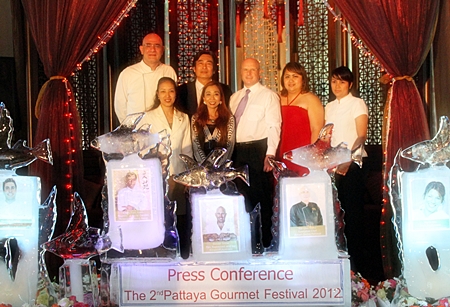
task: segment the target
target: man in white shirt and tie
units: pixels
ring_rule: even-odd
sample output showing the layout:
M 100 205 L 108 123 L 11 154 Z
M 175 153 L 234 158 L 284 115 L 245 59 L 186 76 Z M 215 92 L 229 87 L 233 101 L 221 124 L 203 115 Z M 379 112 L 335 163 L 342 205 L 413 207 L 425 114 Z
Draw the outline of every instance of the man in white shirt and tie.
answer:
M 249 171 L 250 188 L 237 179 L 236 183 L 239 190 L 245 197 L 246 209 L 250 213 L 259 202 L 261 205 L 261 216 L 263 239 L 263 244 L 266 248 L 270 245 L 272 237 L 271 232 L 271 222 L 273 201 L 273 177 L 268 159 L 275 156 L 280 138 L 281 122 L 281 113 L 280 100 L 278 94 L 267 88 L 260 83 L 260 63 L 255 59 L 249 58 L 243 61 L 241 68 L 241 75 L 244 87 L 230 97 L 230 108 L 236 119 L 236 143 L 232 160 L 235 167 L 248 165 Z

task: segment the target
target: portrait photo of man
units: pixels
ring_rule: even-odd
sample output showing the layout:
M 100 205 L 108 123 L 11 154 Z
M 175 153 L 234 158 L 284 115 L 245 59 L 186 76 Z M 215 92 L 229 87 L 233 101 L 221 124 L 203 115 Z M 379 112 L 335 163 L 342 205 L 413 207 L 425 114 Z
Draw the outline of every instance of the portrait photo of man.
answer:
M 229 241 L 236 238 L 234 221 L 230 218 L 227 219 L 227 210 L 222 206 L 216 207 L 215 217 L 210 219 L 206 225 L 204 229 L 203 235 L 204 241 L 214 242 L 215 241 Z
M 290 210 L 290 227 L 309 226 L 314 226 L 323 225 L 323 220 L 320 208 L 316 203 L 310 201 L 310 192 L 308 188 L 304 185 L 300 187 L 299 194 L 300 201 L 292 206 Z
M 137 184 L 137 180 L 138 178 L 136 173 L 131 171 L 126 174 L 125 179 L 126 186 L 122 188 L 118 191 L 117 198 L 117 210 L 120 211 L 145 210 L 147 203 L 144 193 Z
M 3 192 L 5 197 L 5 201 L 7 204 L 11 204 L 15 202 L 16 198 L 17 189 L 17 185 L 14 179 L 12 178 L 7 178 L 3 183 Z

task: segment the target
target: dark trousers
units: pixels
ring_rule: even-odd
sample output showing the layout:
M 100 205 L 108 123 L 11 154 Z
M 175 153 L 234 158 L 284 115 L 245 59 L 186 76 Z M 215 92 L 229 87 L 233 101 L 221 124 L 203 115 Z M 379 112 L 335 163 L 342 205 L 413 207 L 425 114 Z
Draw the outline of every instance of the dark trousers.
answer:
M 344 232 L 347 239 L 347 246 L 350 257 L 352 268 L 352 270 L 357 271 L 365 266 L 364 223 L 364 207 L 365 201 L 364 197 L 366 188 L 364 170 L 360 168 L 357 164 L 352 163 L 346 175 L 344 176 L 336 174 L 335 177 L 335 182 L 338 193 L 338 197 L 341 203 L 341 206 L 345 213 L 344 215 L 345 227 Z
M 263 245 L 267 248 L 270 244 L 272 239 L 271 228 L 272 224 L 271 217 L 272 219 L 273 193 L 274 189 L 273 182 L 274 182 L 272 173 L 263 171 L 265 158 L 267 149 L 267 139 L 243 143 L 236 143 L 233 154 L 232 160 L 235 168 L 248 164 L 249 172 L 249 178 L 250 186 L 247 186 L 241 179 L 236 179 L 235 182 L 240 193 L 245 197 L 246 211 L 251 212 L 259 202 L 261 206 L 261 213 L 262 233 Z

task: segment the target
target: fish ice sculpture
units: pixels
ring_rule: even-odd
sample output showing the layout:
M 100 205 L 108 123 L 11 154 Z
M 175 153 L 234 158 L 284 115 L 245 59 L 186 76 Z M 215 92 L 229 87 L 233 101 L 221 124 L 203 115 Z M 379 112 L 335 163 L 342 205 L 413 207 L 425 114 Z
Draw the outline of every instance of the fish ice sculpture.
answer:
M 0 169 L 11 170 L 27 166 L 38 159 L 47 163 L 53 164 L 53 160 L 51 152 L 50 143 L 49 139 L 44 140 L 33 148 L 26 147 L 26 142 L 21 140 L 17 141 L 14 146 L 11 147 L 12 136 L 14 130 L 13 125 L 13 121 L 8 110 L 6 108 L 3 102 L 0 102 Z
M 111 248 L 111 243 L 109 238 L 107 235 L 101 234 L 101 230 L 97 228 L 89 227 L 86 210 L 83 202 L 79 194 L 75 192 L 72 204 L 72 214 L 66 231 L 62 234 L 42 245 L 43 250 L 48 251 L 64 259 L 88 259 L 93 256 L 98 255 L 105 252 Z
M 440 124 L 439 129 L 434 138 L 430 140 L 426 140 L 415 144 L 406 149 L 401 152 L 401 157 L 405 158 L 423 165 L 428 164 L 433 166 L 440 163 L 444 164 L 450 161 L 450 131 L 449 118 L 446 116 L 442 116 L 440 119 Z
M 207 190 L 218 188 L 236 178 L 240 178 L 249 186 L 249 179 L 248 168 L 246 165 L 237 169 L 231 167 L 231 161 L 227 161 L 221 165 L 218 165 L 218 162 L 222 156 L 226 153 L 226 149 L 220 148 L 212 151 L 205 159 L 202 163 L 198 163 L 187 155 L 180 154 L 180 159 L 182 159 L 188 169 L 188 170 L 179 174 L 174 176 L 174 181 L 175 181 L 186 186 L 198 188 L 203 187 Z
M 113 159 L 122 159 L 126 156 L 136 153 L 138 153 L 150 147 L 153 147 L 161 141 L 159 134 L 155 134 L 150 132 L 151 125 L 144 125 L 138 129 L 135 128 L 146 113 L 141 112 L 128 115 L 120 126 L 111 132 L 105 134 L 97 137 L 91 142 L 91 146 L 96 149 L 102 151 L 106 160 Z
M 330 123 L 324 126 L 320 132 L 318 139 L 315 143 L 294 149 L 283 154 L 283 158 L 299 165 L 306 167 L 311 170 L 327 170 L 337 166 L 338 165 L 346 162 L 353 161 L 362 167 L 362 159 L 363 145 L 359 146 L 354 150 L 352 151 L 348 149 L 346 143 L 341 143 L 335 147 L 331 147 L 331 140 L 332 130 L 334 125 Z

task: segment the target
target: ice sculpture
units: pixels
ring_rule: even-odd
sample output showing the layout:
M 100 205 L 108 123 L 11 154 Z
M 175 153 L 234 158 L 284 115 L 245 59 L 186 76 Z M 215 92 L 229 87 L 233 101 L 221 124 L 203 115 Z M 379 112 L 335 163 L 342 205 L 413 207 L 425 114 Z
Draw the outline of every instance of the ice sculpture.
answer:
M 231 167 L 231 161 L 226 162 L 222 165 L 218 165 L 218 161 L 220 161 L 221 157 L 226 153 L 226 149 L 222 148 L 217 148 L 210 153 L 202 163 L 198 163 L 191 158 L 185 155 L 180 155 L 180 157 L 185 163 L 188 170 L 174 176 L 174 181 L 189 187 L 199 188 L 201 187 L 207 190 L 212 190 L 228 184 L 231 181 L 237 178 L 242 179 L 249 186 L 248 175 L 248 168 L 246 165 L 237 169 Z
M 40 246 L 51 239 L 54 233 L 57 217 L 56 199 L 57 193 L 56 185 L 54 186 L 43 204 L 39 207 L 39 246 Z M 40 248 L 39 255 L 39 271 L 36 296 L 36 304 L 41 304 L 47 306 L 57 302 L 58 297 L 57 290 L 52 282 L 48 272 L 45 260 L 45 251 Z
M 96 138 L 91 142 L 91 146 L 96 149 L 102 151 L 106 160 L 115 159 L 122 159 L 126 156 L 138 153 L 151 147 L 154 147 L 161 140 L 158 134 L 150 133 L 150 126 L 147 125 L 136 129 L 137 125 L 144 115 L 144 112 L 132 114 L 127 116 L 122 124 L 113 131 L 100 136 Z
M 107 186 L 103 191 L 102 207 L 104 212 L 104 231 L 110 235 L 113 251 L 108 252 L 104 260 L 116 258 L 134 258 L 138 257 L 155 258 L 162 257 L 175 258 L 178 242 L 174 216 L 175 204 L 166 197 L 169 165 L 169 159 L 171 155 L 170 137 L 165 130 L 158 133 L 151 133 L 149 124 L 138 128 L 139 123 L 145 113 L 129 114 L 122 124 L 113 131 L 100 136 L 91 142 L 91 146 L 101 151 L 106 162 L 107 173 L 106 178 Z M 142 233 L 151 233 L 151 236 L 142 236 Z
M 0 102 L 0 169 L 9 170 L 15 170 L 15 169 L 27 166 L 37 159 L 53 165 L 53 161 L 51 151 L 49 138 L 43 141 L 33 148 L 25 146 L 26 142 L 21 140 L 17 141 L 11 148 L 11 144 L 13 132 L 13 121 L 3 102 Z
M 438 131 L 435 136 L 432 140 L 427 140 L 413 145 L 406 149 L 401 152 L 402 157 L 421 164 L 423 165 L 427 164 L 433 166 L 439 164 L 444 164 L 450 161 L 450 125 L 448 117 L 442 116 L 440 119 L 440 125 Z
M 4 261 L 6 266 L 5 273 L 0 275 L 0 301 L 9 303 L 15 306 L 20 306 L 25 302 L 31 302 L 35 298 L 38 273 L 38 251 L 39 217 L 38 210 L 40 203 L 40 178 L 29 176 L 20 176 L 16 175 L 16 169 L 26 166 L 38 159 L 48 163 L 53 164 L 49 139 L 45 140 L 33 148 L 26 147 L 24 141 L 19 140 L 15 145 L 11 146 L 14 129 L 12 119 L 3 102 L 0 102 L 0 182 L 3 187 L 3 193 L 0 197 L 1 212 L 0 217 L 0 240 L 2 244 L 0 251 L 0 259 Z
M 318 140 L 313 144 L 307 145 L 284 153 L 283 158 L 289 160 L 296 164 L 306 167 L 311 170 L 327 170 L 345 162 L 352 161 L 356 163 L 361 167 L 362 165 L 362 153 L 363 149 L 361 145 L 352 151 L 348 149 L 346 143 L 341 143 L 335 147 L 331 147 L 331 136 L 334 125 L 330 123 L 324 126 L 320 132 Z
M 340 253 L 345 256 L 346 246 L 344 234 L 344 225 L 342 212 L 336 191 L 326 171 L 346 162 L 353 161 L 361 166 L 363 146 L 351 151 L 342 143 L 335 147 L 331 147 L 331 139 L 333 124 L 326 124 L 320 132 L 318 140 L 313 144 L 307 145 L 284 153 L 284 158 L 296 164 L 306 167 L 310 170 L 309 175 L 301 177 L 288 170 L 282 162 L 271 160 L 271 164 L 274 168 L 274 176 L 278 180 L 274 205 L 273 228 L 273 240 L 269 251 L 278 251 L 280 256 L 284 259 L 336 259 Z
M 43 251 L 48 251 L 64 259 L 64 263 L 59 272 L 70 272 L 70 274 L 63 274 L 60 278 L 63 285 L 63 296 L 75 295 L 79 302 L 85 302 L 86 291 L 83 288 L 83 267 L 89 264 L 89 258 L 103 253 L 107 251 L 111 248 L 111 243 L 108 235 L 102 234 L 100 228 L 89 227 L 86 209 L 80 196 L 75 192 L 73 197 L 71 218 L 65 232 L 42 245 Z M 92 289 L 90 295 L 95 304 L 97 295 L 97 286 L 88 288 Z M 68 289 L 66 285 L 70 285 Z
M 98 255 L 110 249 L 111 244 L 108 236 L 101 234 L 101 230 L 98 228 L 90 227 L 88 224 L 88 218 L 84 204 L 80 196 L 75 191 L 72 206 L 72 211 L 70 220 L 65 232 L 49 241 L 42 244 L 43 249 L 52 253 L 64 259 L 88 259 L 96 255 Z
M 248 176 L 248 166 L 235 169 L 231 167 L 232 161 L 226 161 L 219 165 L 220 158 L 227 152 L 225 148 L 216 148 L 209 153 L 205 160 L 200 163 L 185 155 L 179 155 L 186 165 L 187 171 L 174 176 L 174 181 L 189 187 L 192 210 L 192 258 L 197 261 L 217 261 L 246 260 L 252 256 L 250 229 L 250 217 L 245 211 L 244 197 L 238 192 L 232 180 L 239 178 L 249 185 Z M 253 239 L 256 237 L 253 230 Z
M 399 150 L 389 174 L 389 183 L 390 199 L 394 214 L 393 219 L 397 237 L 399 241 L 400 257 L 402 264 L 402 275 L 406 280 L 409 293 L 417 297 L 432 297 L 437 298 L 449 295 L 448 286 L 450 282 L 450 244 L 448 240 L 450 233 L 450 206 L 448 194 L 450 190 L 450 169 L 445 165 L 450 159 L 450 143 L 449 118 L 441 117 L 439 130 L 433 139 L 417 143 L 404 150 Z M 418 169 L 413 172 L 406 172 L 401 168 L 400 157 L 405 158 L 420 164 Z

